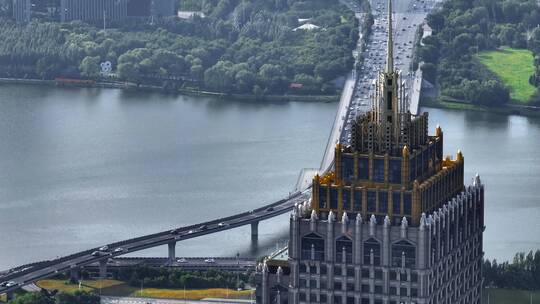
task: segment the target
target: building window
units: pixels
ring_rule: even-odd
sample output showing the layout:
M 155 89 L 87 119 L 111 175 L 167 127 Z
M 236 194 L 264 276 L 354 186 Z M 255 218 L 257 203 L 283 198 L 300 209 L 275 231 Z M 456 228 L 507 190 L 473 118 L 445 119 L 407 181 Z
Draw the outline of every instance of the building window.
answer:
M 330 188 L 330 209 L 334 209 L 334 210 L 338 208 L 338 189 L 334 188 Z
M 376 194 L 378 194 L 374 191 L 368 191 L 367 196 L 367 206 L 368 212 L 372 213 L 376 212 Z
M 383 159 L 374 159 L 373 164 L 374 162 L 373 181 L 377 182 L 381 182 L 381 183 L 385 181 L 385 163 Z
M 339 295 L 334 295 L 334 303 L 341 303 L 342 299 L 343 298 Z
M 347 297 L 347 304 L 355 304 L 355 298 L 353 297 Z
M 299 300 L 302 301 L 306 301 L 306 294 L 304 292 L 300 292 L 299 295 Z
M 370 277 L 370 273 L 368 269 L 362 269 L 362 278 L 368 278 Z
M 389 165 L 389 170 L 390 174 L 389 178 L 389 182 L 397 184 L 401 183 L 401 160 L 397 159 L 399 160 L 390 160 Z
M 397 295 L 397 291 L 396 287 L 391 286 L 389 290 L 391 296 L 392 295 Z
M 355 190 L 354 195 L 354 205 L 353 207 L 354 211 L 361 212 L 362 210 L 362 201 L 363 191 L 361 190 Z
M 404 214 L 411 215 L 412 213 L 412 202 L 411 193 L 404 193 Z
M 334 271 L 334 275 L 339 276 L 343 275 L 342 274 L 342 271 L 341 266 L 337 266 L 339 267 L 335 267 Z
M 342 162 L 343 178 L 346 180 L 354 180 L 354 160 L 352 156 L 353 155 L 342 155 Z
M 327 301 L 327 295 L 325 294 L 320 294 L 319 299 L 321 304 L 322 303 L 326 303 Z
M 310 286 L 308 287 L 313 288 L 318 288 L 317 285 L 317 281 L 315 280 L 310 280 Z
M 380 243 L 376 240 L 372 238 L 371 238 L 364 242 L 364 264 L 367 265 L 371 265 L 372 263 L 377 266 L 380 265 L 380 256 L 381 252 L 380 247 Z M 371 259 L 373 256 L 373 262 Z
M 393 204 L 392 202 L 393 210 L 393 214 L 400 214 L 402 213 L 401 208 L 401 192 L 394 191 L 392 194 Z
M 322 275 L 326 275 L 327 271 L 327 269 L 326 265 L 320 265 L 320 274 Z
M 347 276 L 349 277 L 353 277 L 355 276 L 355 272 L 354 268 L 350 267 L 348 267 L 347 270 Z
M 325 247 L 323 238 L 315 234 L 311 233 L 312 234 L 307 235 L 302 238 L 302 259 L 307 260 L 313 260 L 324 261 L 324 249 Z
M 375 293 L 380 294 L 384 293 L 383 292 L 383 289 L 381 285 L 375 285 Z
M 335 281 L 334 284 L 334 290 L 342 290 L 342 283 L 339 281 Z
M 355 287 L 354 289 L 354 283 L 347 283 L 346 286 L 346 290 L 349 291 L 354 291 Z
M 362 285 L 361 286 L 361 292 L 364 293 L 369 293 L 370 291 L 369 285 L 364 284 Z
M 407 288 L 401 287 L 400 290 L 400 295 L 403 296 L 408 296 L 407 293 Z
M 416 264 L 416 249 L 414 245 L 407 241 L 400 241 L 392 245 L 392 267 L 399 267 L 414 268 Z
M 327 209 L 329 206 L 327 199 L 327 195 L 328 187 L 326 186 L 320 186 L 319 189 L 319 204 L 320 208 Z
M 350 190 L 348 189 L 343 189 L 342 193 L 342 197 L 343 209 L 347 211 L 349 211 L 351 210 L 351 206 L 350 199 L 351 201 Z
M 353 247 L 352 240 L 344 236 L 342 236 L 336 240 L 336 263 L 352 263 L 352 251 Z
M 306 279 L 300 279 L 299 282 L 300 287 L 303 288 L 307 287 L 307 283 Z
M 358 170 L 359 174 L 359 179 L 365 180 L 369 179 L 369 162 L 368 158 L 359 158 L 358 162 L 359 168 Z
M 387 214 L 388 212 L 388 194 L 386 191 L 382 191 L 380 192 L 379 193 L 379 208 L 378 212 L 381 213 Z
M 370 304 L 370 302 L 369 298 L 362 298 L 361 303 L 362 304 Z

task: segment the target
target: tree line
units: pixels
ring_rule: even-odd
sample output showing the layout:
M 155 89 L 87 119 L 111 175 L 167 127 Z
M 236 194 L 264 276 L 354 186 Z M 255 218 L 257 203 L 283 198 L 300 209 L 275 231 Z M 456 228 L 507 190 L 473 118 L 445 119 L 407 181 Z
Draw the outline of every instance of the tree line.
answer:
M 443 4 L 442 9 L 428 15 L 427 20 L 428 24 L 433 30 L 433 35 L 422 39 L 422 45 L 417 50 L 417 60 L 425 62 L 421 68 L 426 79 L 433 83 L 437 83 L 440 87 L 442 95 L 479 104 L 494 105 L 507 103 L 510 99 L 509 91 L 499 79 L 474 58 L 477 53 L 486 50 L 493 50 L 502 46 L 510 46 L 516 48 L 528 48 L 536 55 L 540 49 L 540 8 L 535 0 L 448 0 Z
M 169 85 L 175 88 L 185 87 L 229 93 L 272 94 L 294 93 L 299 94 L 335 94 L 335 87 L 331 82 L 351 70 L 354 62 L 352 55 L 358 36 L 358 22 L 353 13 L 337 1 L 313 0 L 204 0 L 200 1 L 186 1 L 186 7 L 203 10 L 204 16 L 196 15 L 186 20 L 174 17 L 158 19 L 153 25 L 140 20 L 128 20 L 110 23 L 113 28 L 105 30 L 81 22 L 61 23 L 34 21 L 25 25 L 17 24 L 5 17 L 0 18 L 0 77 L 52 79 L 59 76 L 98 79 L 102 78 L 100 63 L 106 61 L 112 62 L 114 76 L 121 80 L 147 84 Z M 321 27 L 315 30 L 293 30 L 302 24 L 298 19 L 308 19 L 310 23 Z
M 536 252 L 531 251 L 527 254 L 523 253 L 517 253 L 512 262 L 499 263 L 495 260 L 485 260 L 483 269 L 484 277 L 484 286 L 487 287 L 506 288 L 528 290 L 540 290 L 540 250 L 534 251 Z
M 33 292 L 19 295 L 15 297 L 15 299 L 8 302 L 10 304 L 100 304 L 100 297 L 94 293 L 78 290 L 72 293 L 60 292 L 61 293 L 53 292 L 49 292 L 45 290 L 40 291 L 42 292 Z
M 191 289 L 222 288 L 243 288 L 246 283 L 253 283 L 253 273 L 242 273 L 238 274 L 230 272 L 216 270 L 200 271 L 187 271 L 179 269 L 156 268 L 148 267 L 138 266 L 121 269 L 114 275 L 116 279 L 127 282 L 130 286 L 137 287 L 143 286 L 147 287 L 180 289 L 184 288 Z

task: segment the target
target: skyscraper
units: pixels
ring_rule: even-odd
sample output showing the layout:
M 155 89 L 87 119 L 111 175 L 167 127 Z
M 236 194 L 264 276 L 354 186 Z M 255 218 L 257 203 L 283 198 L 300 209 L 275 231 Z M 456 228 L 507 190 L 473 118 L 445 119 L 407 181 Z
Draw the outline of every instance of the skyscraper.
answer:
M 333 170 L 313 179 L 311 200 L 295 207 L 290 218 L 290 236 L 287 259 L 272 256 L 258 266 L 257 303 L 397 304 L 404 303 L 433 304 L 481 304 L 484 215 L 484 187 L 479 177 L 475 177 L 471 185 L 464 186 L 464 156 L 459 150 L 454 159 L 443 155 L 443 130 L 438 126 L 433 136 L 428 135 L 428 113 L 414 116 L 409 112 L 400 72 L 393 68 L 392 8 L 389 0 L 389 32 L 386 68 L 379 73 L 371 110 L 357 117 L 353 122 L 351 145 L 336 145 Z

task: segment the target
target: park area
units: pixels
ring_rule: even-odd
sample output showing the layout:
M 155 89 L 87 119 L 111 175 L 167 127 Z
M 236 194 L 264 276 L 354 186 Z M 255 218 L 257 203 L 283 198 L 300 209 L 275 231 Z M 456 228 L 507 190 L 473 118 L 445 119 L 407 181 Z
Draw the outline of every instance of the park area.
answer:
M 220 288 L 204 289 L 194 289 L 190 290 L 178 289 L 152 288 L 137 288 L 130 286 L 124 282 L 116 280 L 88 280 L 81 283 L 80 289 L 85 291 L 94 292 L 101 295 L 112 296 L 139 297 L 196 300 L 208 298 L 250 299 L 252 292 L 251 290 L 244 290 L 238 291 L 231 289 Z M 79 289 L 79 284 L 70 284 L 64 280 L 41 280 L 36 285 L 42 288 L 50 290 L 57 290 L 63 292 L 73 292 Z
M 529 83 L 529 78 L 535 71 L 532 52 L 528 50 L 524 49 L 503 48 L 498 50 L 493 51 L 481 52 L 477 57 L 482 64 L 483 64 L 501 80 L 510 90 L 510 97 L 512 102 L 524 104 L 528 103 L 530 99 L 536 91 L 536 87 Z

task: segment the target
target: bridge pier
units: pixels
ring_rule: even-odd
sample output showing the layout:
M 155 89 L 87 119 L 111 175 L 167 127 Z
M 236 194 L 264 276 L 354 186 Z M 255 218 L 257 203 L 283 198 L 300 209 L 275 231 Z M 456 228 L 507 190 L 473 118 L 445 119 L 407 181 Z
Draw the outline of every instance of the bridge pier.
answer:
M 99 277 L 102 279 L 106 279 L 107 277 L 107 259 L 103 260 L 100 260 L 99 263 Z
M 176 242 L 172 242 L 168 243 L 168 257 L 169 263 L 173 263 L 175 261 L 176 255 L 175 249 L 176 247 Z
M 13 291 L 10 291 L 6 293 L 6 301 L 8 302 L 14 299 L 14 295 Z
M 257 221 L 252 223 L 251 224 L 251 236 L 252 240 L 254 240 L 258 239 L 258 228 L 259 222 Z
M 71 268 L 70 273 L 70 281 L 73 282 L 78 282 L 80 278 L 80 273 L 79 275 L 80 269 L 78 268 Z

